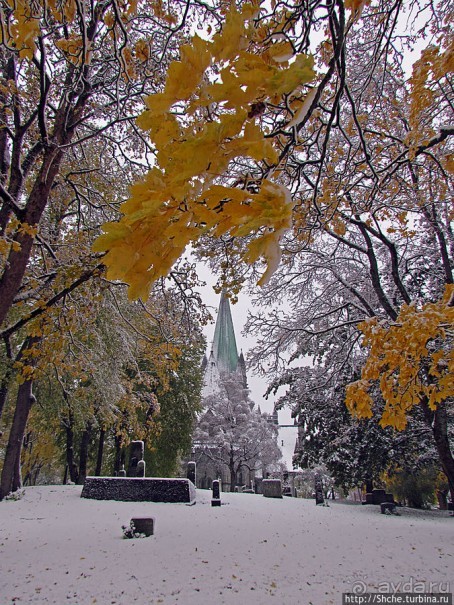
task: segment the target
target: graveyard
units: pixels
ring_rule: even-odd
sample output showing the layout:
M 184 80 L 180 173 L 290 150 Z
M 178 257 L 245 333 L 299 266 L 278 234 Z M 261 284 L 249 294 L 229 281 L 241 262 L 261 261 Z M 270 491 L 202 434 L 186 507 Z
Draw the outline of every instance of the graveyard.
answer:
M 379 505 L 364 506 L 329 500 L 329 506 L 317 506 L 314 499 L 266 497 L 248 493 L 220 493 L 221 505 L 211 506 L 212 490 L 197 490 L 195 506 L 182 503 L 126 502 L 81 498 L 81 485 L 26 487 L 20 500 L 5 500 L 0 503 L 0 603 L 73 605 L 174 604 L 190 605 L 241 604 L 329 605 L 342 603 L 342 592 L 452 592 L 454 549 L 454 519 L 445 511 L 419 511 L 402 507 L 399 516 L 381 514 Z M 146 538 L 124 539 L 122 528 L 133 518 L 153 517 L 154 534 Z
M 0 605 L 343 605 L 369 603 L 453 603 L 454 581 L 454 59 L 453 0 L 384 0 L 274 1 L 255 0 L 0 0 Z M 422 595 L 420 600 L 367 598 L 405 594 Z

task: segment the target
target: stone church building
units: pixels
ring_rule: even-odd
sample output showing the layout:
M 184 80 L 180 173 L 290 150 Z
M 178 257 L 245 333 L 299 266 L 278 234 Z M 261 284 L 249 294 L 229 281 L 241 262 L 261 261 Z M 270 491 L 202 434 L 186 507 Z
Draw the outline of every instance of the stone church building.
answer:
M 213 342 L 209 357 L 205 355 L 203 360 L 204 382 L 202 393 L 202 401 L 203 409 L 198 422 L 209 421 L 210 410 L 209 401 L 223 393 L 230 400 L 228 385 L 233 383 L 239 387 L 236 392 L 244 392 L 244 400 L 253 411 L 254 403 L 248 398 L 248 390 L 245 359 L 242 352 L 238 354 L 234 328 L 230 308 L 229 299 L 223 291 L 221 298 L 216 322 Z M 197 488 L 211 489 L 213 479 L 221 479 L 223 491 L 230 491 L 231 485 L 230 473 L 226 465 L 213 460 L 216 456 L 210 456 L 209 446 L 194 441 L 193 446 L 192 459 L 197 463 Z M 237 477 L 237 485 L 239 489 L 253 487 L 255 471 L 242 467 Z M 277 424 L 277 412 L 269 417 L 269 421 Z M 260 414 L 260 410 L 253 412 Z

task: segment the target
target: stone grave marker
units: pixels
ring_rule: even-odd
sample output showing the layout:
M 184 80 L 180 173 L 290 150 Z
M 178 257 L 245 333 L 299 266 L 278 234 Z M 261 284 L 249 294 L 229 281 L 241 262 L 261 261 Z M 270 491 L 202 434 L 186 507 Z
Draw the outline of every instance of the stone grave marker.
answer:
M 148 537 L 149 536 L 154 535 L 155 521 L 154 517 L 135 517 L 131 519 L 131 526 L 134 526 L 135 533 L 143 534 Z
M 144 454 L 144 442 L 140 440 L 136 441 L 132 441 L 130 445 L 130 449 L 128 469 L 127 474 L 128 477 L 137 477 L 137 468 L 139 461 L 143 460 Z
M 371 493 L 366 493 L 365 497 L 365 501 L 363 501 L 363 504 L 369 504 L 380 505 L 383 503 L 394 502 L 394 498 L 392 494 L 388 493 L 383 489 L 373 489 Z
M 211 506 L 221 506 L 220 487 L 220 481 L 218 480 L 213 480 L 212 487 L 212 495 Z
M 321 478 L 318 474 L 315 478 L 315 495 L 316 505 L 324 504 L 323 483 Z
M 393 500 L 388 502 L 382 502 L 380 505 L 382 515 L 383 514 L 393 514 L 399 516 L 396 505 Z
M 192 461 L 189 461 L 187 465 L 187 477 L 195 486 L 196 484 L 196 462 Z
M 281 480 L 277 479 L 264 479 L 262 482 L 262 491 L 264 497 L 273 498 L 282 498 L 282 485 Z
M 259 477 L 261 478 L 255 478 L 254 483 L 254 489 L 256 494 L 263 494 L 262 486 L 263 478 Z
M 137 466 L 136 476 L 139 477 L 145 477 L 145 461 L 142 459 L 138 461 Z

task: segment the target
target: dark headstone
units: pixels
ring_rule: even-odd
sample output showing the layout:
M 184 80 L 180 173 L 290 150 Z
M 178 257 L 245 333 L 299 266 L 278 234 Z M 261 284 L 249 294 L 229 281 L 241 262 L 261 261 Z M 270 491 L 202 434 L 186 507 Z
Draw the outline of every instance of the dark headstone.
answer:
M 142 460 L 139 460 L 139 462 L 137 464 L 136 476 L 139 477 L 145 477 L 145 462 L 142 458 Z
M 187 465 L 187 477 L 195 486 L 196 484 L 196 464 L 194 461 L 190 461 Z
M 262 489 L 264 497 L 273 498 L 282 498 L 282 485 L 280 479 L 264 479 L 262 482 Z
M 254 490 L 256 494 L 263 494 L 262 485 L 263 478 L 255 478 L 254 481 Z
M 380 505 L 382 515 L 383 514 L 389 514 L 400 515 L 397 511 L 396 505 L 393 501 L 391 502 L 382 502 Z
M 81 497 L 85 498 L 101 500 L 132 501 L 144 501 L 178 503 L 186 503 L 195 504 L 196 498 L 196 493 L 194 485 L 188 480 L 183 478 L 177 479 L 114 477 L 86 477 L 83 487 Z
M 118 471 L 118 476 L 121 477 L 126 477 L 126 471 L 123 465 L 120 471 Z
M 214 480 L 212 484 L 212 496 L 211 505 L 214 506 L 221 506 L 220 489 L 220 481 L 218 480 Z
M 373 489 L 372 492 L 372 498 L 373 502 L 371 503 L 378 505 L 384 502 L 387 502 L 387 495 L 384 489 Z
M 315 479 L 315 495 L 316 505 L 324 504 L 323 482 L 320 476 L 316 476 Z
M 127 476 L 130 477 L 137 477 L 137 468 L 139 461 L 143 460 L 144 454 L 144 441 L 132 441 L 130 445 L 129 463 L 128 467 Z
M 369 504 L 380 505 L 387 502 L 394 502 L 394 498 L 392 494 L 386 493 L 385 489 L 373 489 L 371 493 L 366 493 L 365 497 L 365 501 L 363 501 L 363 504 Z
M 155 520 L 153 517 L 135 517 L 131 519 L 131 527 L 134 526 L 135 533 L 143 534 L 148 537 L 154 534 Z

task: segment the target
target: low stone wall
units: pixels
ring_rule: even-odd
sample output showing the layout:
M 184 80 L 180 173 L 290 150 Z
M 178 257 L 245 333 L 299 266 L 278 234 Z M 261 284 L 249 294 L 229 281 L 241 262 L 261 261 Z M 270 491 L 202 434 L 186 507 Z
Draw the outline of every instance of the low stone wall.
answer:
M 194 504 L 196 500 L 196 493 L 194 485 L 187 479 L 177 479 L 114 477 L 86 477 L 81 495 L 82 498 L 102 500 L 131 501 L 142 501 L 176 503 L 187 503 Z

